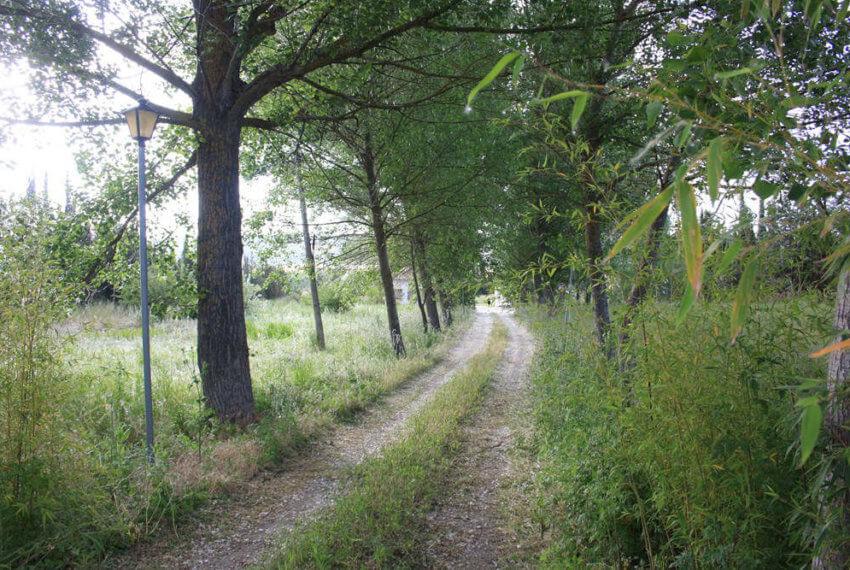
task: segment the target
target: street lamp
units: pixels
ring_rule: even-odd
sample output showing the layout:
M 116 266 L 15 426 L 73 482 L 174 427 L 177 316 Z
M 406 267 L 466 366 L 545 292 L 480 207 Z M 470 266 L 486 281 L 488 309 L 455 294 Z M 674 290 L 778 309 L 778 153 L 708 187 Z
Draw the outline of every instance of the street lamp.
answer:
M 154 439 L 153 424 L 151 374 L 148 290 L 148 267 L 146 233 L 146 208 L 145 143 L 152 137 L 159 115 L 142 99 L 137 107 L 127 110 L 125 114 L 131 137 L 138 142 L 138 192 L 140 280 L 143 358 L 143 363 L 147 458 L 149 463 L 153 463 L 154 459 L 153 443 Z

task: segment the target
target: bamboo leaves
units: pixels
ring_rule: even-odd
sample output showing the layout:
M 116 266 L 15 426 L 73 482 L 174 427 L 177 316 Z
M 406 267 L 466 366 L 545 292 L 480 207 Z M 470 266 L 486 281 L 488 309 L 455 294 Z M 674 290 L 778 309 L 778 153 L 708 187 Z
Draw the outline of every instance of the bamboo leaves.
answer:
M 800 423 L 800 442 L 801 464 L 805 464 L 816 446 L 822 423 L 823 417 L 823 413 L 819 402 L 817 396 L 811 396 L 800 400 L 797 405 L 802 408 Z
M 819 358 L 827 355 L 833 352 L 846 350 L 850 348 L 850 339 L 846 339 L 844 340 L 835 342 L 829 345 L 810 354 L 810 358 Z
M 682 249 L 688 276 L 688 282 L 693 291 L 694 298 L 698 297 L 701 286 L 703 262 L 703 244 L 697 212 L 695 195 L 692 187 L 684 178 L 680 178 L 657 196 L 637 210 L 629 217 L 634 219 L 631 224 L 611 249 L 605 259 L 606 263 L 644 234 L 655 220 L 668 206 L 675 192 L 681 216 L 682 224 Z
M 692 186 L 684 180 L 680 180 L 675 184 L 679 209 L 682 217 L 682 246 L 688 280 L 696 298 L 701 290 L 703 249 L 700 225 L 697 214 L 696 200 Z
M 653 199 L 642 206 L 631 216 L 635 219 L 629 227 L 611 249 L 605 259 L 606 262 L 609 261 L 624 249 L 628 247 L 636 240 L 646 232 L 654 221 L 668 206 L 672 198 L 674 189 L 671 185 Z
M 712 201 L 716 201 L 719 196 L 719 190 L 720 182 L 723 177 L 723 161 L 724 141 L 723 137 L 717 137 L 709 144 L 706 163 L 706 177 L 710 196 Z
M 740 279 L 733 304 L 731 323 L 731 338 L 733 343 L 735 341 L 742 330 L 746 320 L 749 308 L 753 295 L 758 267 L 758 257 L 753 257 L 746 265 Z
M 494 66 L 473 88 L 468 95 L 467 100 L 467 106 L 471 106 L 472 102 L 479 93 L 493 82 L 502 72 L 505 68 L 522 55 L 519 51 L 514 51 L 503 56 Z M 519 74 L 519 69 L 515 66 L 513 71 L 515 76 Z
M 554 102 L 566 99 L 574 99 L 571 115 L 571 127 L 574 131 L 585 110 L 590 94 L 584 91 L 578 90 L 569 90 L 571 91 L 562 92 L 555 95 L 538 100 L 537 103 L 546 106 Z

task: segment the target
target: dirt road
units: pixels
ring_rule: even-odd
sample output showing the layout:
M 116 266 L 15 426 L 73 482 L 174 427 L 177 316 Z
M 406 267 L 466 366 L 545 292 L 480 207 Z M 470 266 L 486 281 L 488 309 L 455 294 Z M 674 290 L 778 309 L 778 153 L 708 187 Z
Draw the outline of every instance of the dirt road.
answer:
M 521 366 L 510 362 L 524 357 L 527 341 L 512 319 L 482 307 L 477 311 L 468 330 L 440 364 L 407 382 L 353 425 L 338 426 L 324 441 L 303 457 L 295 460 L 283 473 L 267 473 L 246 484 L 238 493 L 238 500 L 227 500 L 207 508 L 197 520 L 205 521 L 183 529 L 177 537 L 172 534 L 146 544 L 139 545 L 123 556 L 107 561 L 106 566 L 118 568 L 238 568 L 258 562 L 269 546 L 277 542 L 282 534 L 331 504 L 340 491 L 348 469 L 395 440 L 408 418 L 422 407 L 435 391 L 466 365 L 467 360 L 484 348 L 495 319 L 505 318 L 511 330 L 511 342 L 505 364 L 500 369 L 500 378 Z
M 449 493 L 441 498 L 428 517 L 429 540 L 427 554 L 430 566 L 437 568 L 486 568 L 517 567 L 518 562 L 513 559 L 518 549 L 518 541 L 509 527 L 511 502 L 505 488 L 517 475 L 517 467 L 512 457 L 517 431 L 530 429 L 528 371 L 534 348 L 533 340 L 529 332 L 510 315 L 504 314 L 501 318 L 509 330 L 509 341 L 503 361 L 500 365 L 481 407 L 465 426 L 462 449 L 450 474 L 452 482 Z

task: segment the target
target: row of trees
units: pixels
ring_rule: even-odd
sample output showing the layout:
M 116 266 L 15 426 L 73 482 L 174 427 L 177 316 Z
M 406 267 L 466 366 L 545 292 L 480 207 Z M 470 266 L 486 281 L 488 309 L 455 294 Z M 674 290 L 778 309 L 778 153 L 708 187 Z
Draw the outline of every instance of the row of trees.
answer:
M 588 293 L 595 319 L 596 342 L 611 360 L 618 358 L 641 302 L 654 293 L 677 301 L 683 319 L 696 302 L 733 288 L 729 340 L 741 334 L 758 279 L 782 291 L 839 286 L 835 328 L 841 336 L 848 331 L 846 262 L 849 256 L 846 199 L 848 162 L 847 3 L 815 0 L 528 1 L 424 0 L 357 2 L 324 0 L 227 2 L 220 0 L 91 3 L 67 0 L 0 0 L 0 51 L 6 61 L 27 60 L 40 101 L 6 120 L 93 127 L 118 123 L 101 94 L 142 95 L 118 69 L 131 68 L 155 82 L 165 95 L 153 105 L 171 127 L 158 154 L 154 198 L 178 190 L 181 175 L 196 169 L 200 208 L 197 234 L 198 358 L 206 401 L 223 420 L 246 422 L 254 417 L 243 302 L 240 176 L 268 173 L 295 190 L 302 213 L 302 236 L 316 311 L 317 339 L 323 336 L 307 207 L 331 208 L 345 216 L 325 238 L 341 240 L 343 257 L 354 260 L 365 252 L 378 264 L 390 338 L 397 355 L 405 352 L 393 291 L 393 268 L 414 266 L 425 325 L 438 329 L 455 292 L 493 278 L 504 292 L 550 304 L 567 295 Z M 836 459 L 823 505 L 843 521 L 850 509 L 840 458 L 847 445 L 848 399 L 844 396 L 850 361 L 843 337 L 821 353 L 830 357 L 827 398 L 806 400 L 801 419 L 804 461 L 815 444 L 824 408 L 830 449 Z M 83 281 L 108 266 L 135 213 L 128 204 L 102 219 L 103 249 Z M 817 563 L 839 567 L 847 557 L 834 540 Z M 113 188 L 127 187 L 132 168 L 108 174 Z M 88 118 L 69 120 L 62 109 Z
M 653 291 L 678 302 L 681 320 L 701 298 L 721 297 L 732 287 L 729 338 L 733 343 L 742 332 L 759 285 L 785 295 L 811 290 L 836 290 L 835 341 L 811 356 L 829 358 L 826 383 L 800 402 L 800 455 L 804 464 L 818 443 L 822 415 L 826 444 L 822 486 L 815 490 L 826 526 L 817 532 L 815 568 L 845 568 L 850 558 L 846 545 L 850 507 L 846 472 L 847 420 L 850 416 L 848 332 L 848 167 L 850 163 L 847 105 L 848 4 L 832 2 L 711 2 L 690 3 L 588 2 L 560 6 L 534 3 L 525 13 L 569 14 L 584 32 L 531 38 L 513 47 L 470 94 L 471 100 L 504 69 L 523 69 L 519 104 L 504 123 L 523 138 L 524 183 L 512 186 L 521 222 L 501 231 L 521 232 L 523 239 L 502 238 L 498 272 L 503 284 L 535 294 L 540 302 L 552 302 L 559 288 L 589 289 L 598 342 L 610 359 L 621 357 L 639 304 Z M 617 336 L 612 334 L 611 296 L 622 304 Z M 613 22 L 610 26 L 590 26 L 590 22 Z M 631 256 L 618 255 L 631 247 Z
M 242 222 L 239 196 L 240 162 L 245 159 L 253 170 L 293 170 L 284 156 L 295 149 L 304 154 L 305 177 L 326 179 L 322 196 L 371 229 L 387 303 L 389 327 L 397 354 L 405 349 L 395 308 L 388 251 L 390 238 L 403 235 L 413 242 L 425 288 L 425 304 L 431 308 L 436 289 L 427 269 L 434 262 L 461 274 L 457 255 L 449 262 L 425 250 L 437 234 L 427 228 L 430 213 L 459 204 L 471 209 L 469 186 L 477 174 L 463 166 L 478 162 L 484 153 L 470 151 L 488 135 L 460 124 L 444 132 L 432 115 L 455 106 L 458 85 L 480 72 L 474 40 L 458 39 L 464 18 L 497 19 L 507 6 L 454 0 L 439 2 L 283 2 L 262 0 L 238 3 L 217 0 L 165 3 L 4 0 L 0 5 L 0 52 L 8 66 L 27 65 L 36 99 L 29 108 L 16 101 L 3 121 L 74 127 L 95 127 L 120 123 L 109 96 L 143 98 L 125 69 L 163 95 L 151 101 L 162 122 L 174 126 L 163 135 L 151 199 L 175 191 L 183 174 L 195 170 L 199 197 L 196 266 L 198 301 L 198 359 L 206 402 L 224 420 L 247 422 L 255 416 L 245 326 L 242 269 Z M 114 260 L 116 248 L 136 215 L 132 207 L 123 207 L 120 216 L 103 215 L 103 250 L 82 280 L 89 282 Z M 106 183 L 120 192 L 133 178 L 131 167 L 118 171 L 111 164 Z M 446 251 L 474 244 L 474 221 L 466 216 L 467 229 L 446 245 Z

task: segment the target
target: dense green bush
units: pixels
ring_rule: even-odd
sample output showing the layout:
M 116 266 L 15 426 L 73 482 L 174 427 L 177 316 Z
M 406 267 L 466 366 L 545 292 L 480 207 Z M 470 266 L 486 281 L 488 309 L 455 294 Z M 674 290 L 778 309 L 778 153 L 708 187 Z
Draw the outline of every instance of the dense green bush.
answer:
M 551 566 L 599 564 L 617 566 L 776 568 L 799 566 L 809 560 L 815 507 L 807 497 L 816 473 L 798 467 L 796 388 L 806 379 L 822 376 L 824 371 L 806 353 L 828 337 L 828 305 L 811 298 L 760 306 L 754 319 L 733 346 L 728 340 L 728 307 L 724 302 L 701 307 L 683 324 L 676 323 L 675 308 L 649 303 L 634 324 L 621 362 L 608 362 L 591 341 L 592 322 L 581 310 L 570 323 L 536 314 L 531 317 L 542 344 L 534 375 L 539 451 L 543 460 L 541 517 L 553 530 L 553 541 L 542 559 Z
M 353 290 L 347 284 L 339 282 L 328 282 L 321 285 L 319 289 L 319 296 L 322 310 L 337 313 L 345 312 L 351 309 L 354 305 L 357 299 Z M 311 302 L 309 294 L 305 296 L 308 302 Z

